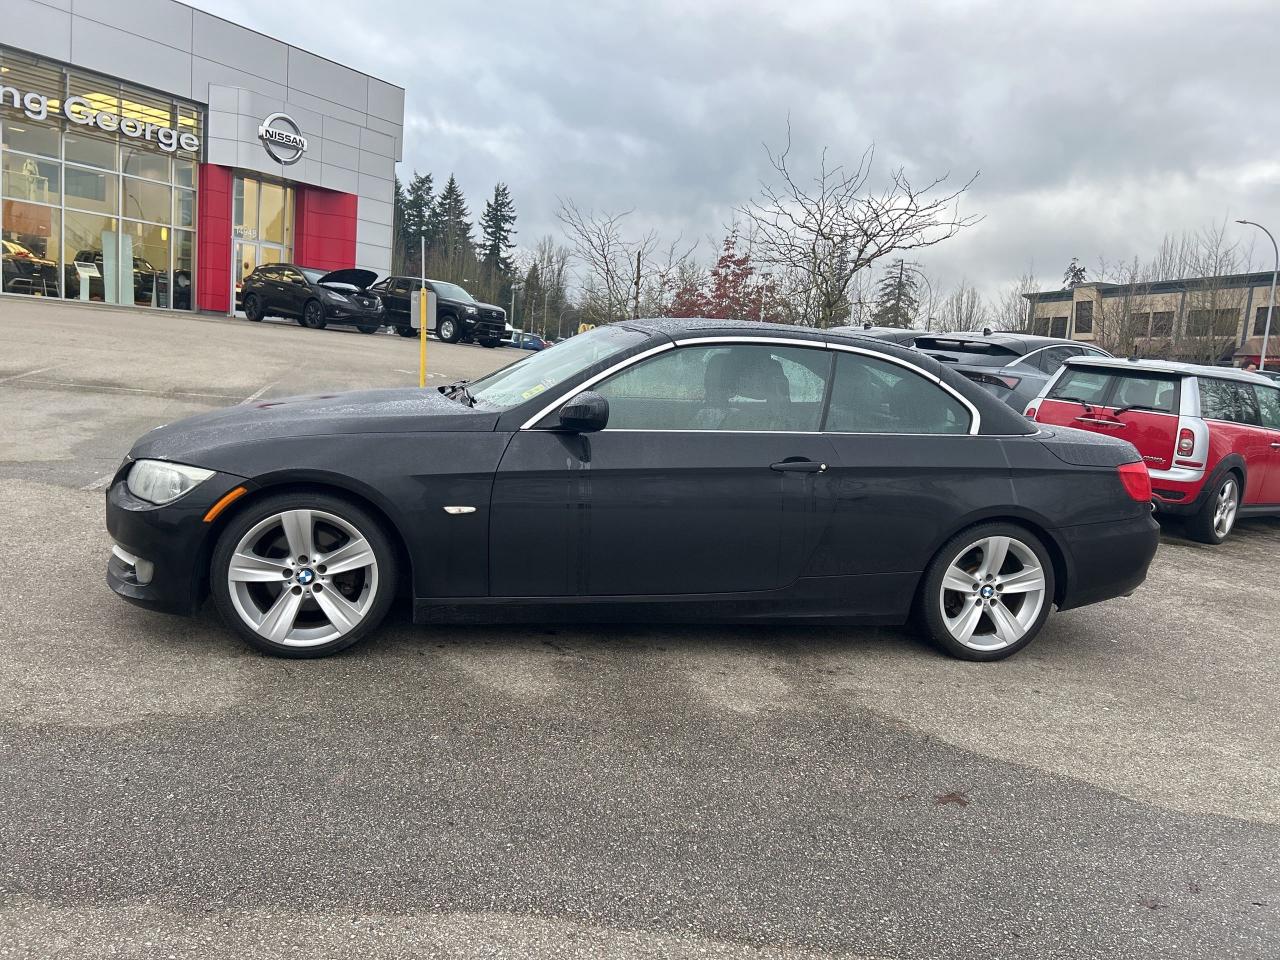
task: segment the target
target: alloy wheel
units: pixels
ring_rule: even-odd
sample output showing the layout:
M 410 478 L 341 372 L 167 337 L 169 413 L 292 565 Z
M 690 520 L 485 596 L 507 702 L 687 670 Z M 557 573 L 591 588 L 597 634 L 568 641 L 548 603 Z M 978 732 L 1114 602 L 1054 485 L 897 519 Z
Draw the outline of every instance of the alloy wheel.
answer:
M 239 541 L 226 570 L 228 593 L 236 612 L 250 629 L 271 643 L 294 647 L 312 647 L 329 643 L 351 632 L 363 621 L 373 605 L 379 590 L 379 569 L 373 546 L 353 524 L 331 512 L 307 509 L 292 509 L 271 515 L 254 525 Z
M 304 307 L 304 325 L 313 329 L 319 329 L 322 325 L 322 309 L 319 303 L 311 301 Z
M 1036 623 L 1046 601 L 1046 573 L 1034 551 L 1017 538 L 1006 536 L 988 536 L 969 544 L 955 555 L 945 572 L 939 594 L 943 623 L 955 641 L 975 651 L 993 651 L 1017 644 Z
M 1230 532 L 1233 527 L 1239 507 L 1238 485 L 1233 476 L 1224 482 L 1218 493 L 1214 515 L 1213 527 L 1216 535 L 1220 538 L 1225 538 Z
M 447 319 L 440 323 L 440 339 L 448 341 L 453 341 L 455 334 L 455 326 L 453 320 Z

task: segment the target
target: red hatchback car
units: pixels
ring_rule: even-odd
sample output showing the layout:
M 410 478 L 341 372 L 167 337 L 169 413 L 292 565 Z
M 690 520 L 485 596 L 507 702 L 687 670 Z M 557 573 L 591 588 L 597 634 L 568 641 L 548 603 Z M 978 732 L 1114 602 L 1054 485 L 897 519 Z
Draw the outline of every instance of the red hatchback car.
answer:
M 1189 536 L 1204 543 L 1219 544 L 1229 535 L 1238 516 L 1280 515 L 1280 385 L 1266 378 L 1234 369 L 1150 360 L 1079 358 L 1068 360 L 1025 411 L 1028 418 L 1046 425 L 1073 427 L 1128 440 L 1137 448 L 1149 470 L 1157 512 L 1186 519 Z

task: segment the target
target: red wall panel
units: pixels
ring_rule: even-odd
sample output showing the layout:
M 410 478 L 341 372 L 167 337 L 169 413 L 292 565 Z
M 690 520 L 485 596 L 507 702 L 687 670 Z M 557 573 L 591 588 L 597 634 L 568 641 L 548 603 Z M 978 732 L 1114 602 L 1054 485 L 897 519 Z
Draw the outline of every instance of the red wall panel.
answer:
M 200 310 L 227 313 L 231 311 L 231 252 L 233 184 L 233 172 L 231 168 L 210 164 L 201 164 L 199 174 L 197 228 L 197 305 Z
M 304 266 L 330 270 L 355 267 L 357 207 L 357 199 L 355 195 L 308 186 L 299 185 L 296 189 L 295 238 L 295 262 Z

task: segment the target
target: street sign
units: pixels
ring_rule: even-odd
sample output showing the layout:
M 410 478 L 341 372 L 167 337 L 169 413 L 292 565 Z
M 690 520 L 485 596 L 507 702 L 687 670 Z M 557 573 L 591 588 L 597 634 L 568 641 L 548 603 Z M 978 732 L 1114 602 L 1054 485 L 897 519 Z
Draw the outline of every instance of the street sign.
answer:
M 428 319 L 427 330 L 434 333 L 436 329 L 437 297 L 429 288 L 426 292 L 426 307 Z M 415 294 L 411 299 L 411 327 L 416 330 L 421 328 L 421 306 L 422 298 Z

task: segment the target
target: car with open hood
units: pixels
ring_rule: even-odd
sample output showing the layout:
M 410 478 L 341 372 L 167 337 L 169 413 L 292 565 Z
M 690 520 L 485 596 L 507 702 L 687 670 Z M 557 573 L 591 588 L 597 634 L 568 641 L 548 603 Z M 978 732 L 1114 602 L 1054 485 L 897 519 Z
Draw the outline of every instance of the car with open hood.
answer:
M 330 323 L 355 326 L 363 333 L 370 334 L 379 330 L 385 321 L 383 301 L 368 288 L 378 279 L 374 271 L 352 268 L 329 271 L 283 263 L 262 264 L 243 279 L 241 287 L 241 302 L 246 318 L 256 322 L 270 316 L 292 318 L 305 328 L 322 329 Z
M 190 615 L 210 596 L 227 624 L 260 650 L 284 656 L 321 656 L 343 649 L 375 629 L 398 595 L 406 598 L 416 622 L 611 620 L 902 624 L 914 615 L 944 651 L 971 660 L 998 660 L 1030 644 L 1051 613 L 1131 593 L 1143 581 L 1158 544 L 1147 471 L 1132 444 L 1071 429 L 1040 429 L 965 378 L 920 353 L 871 339 L 797 327 L 719 320 L 633 320 L 597 327 L 476 380 L 430 389 L 389 389 L 266 400 L 209 412 L 153 430 L 136 442 L 108 485 L 105 519 L 113 544 L 106 578 L 118 595 L 145 606 Z

